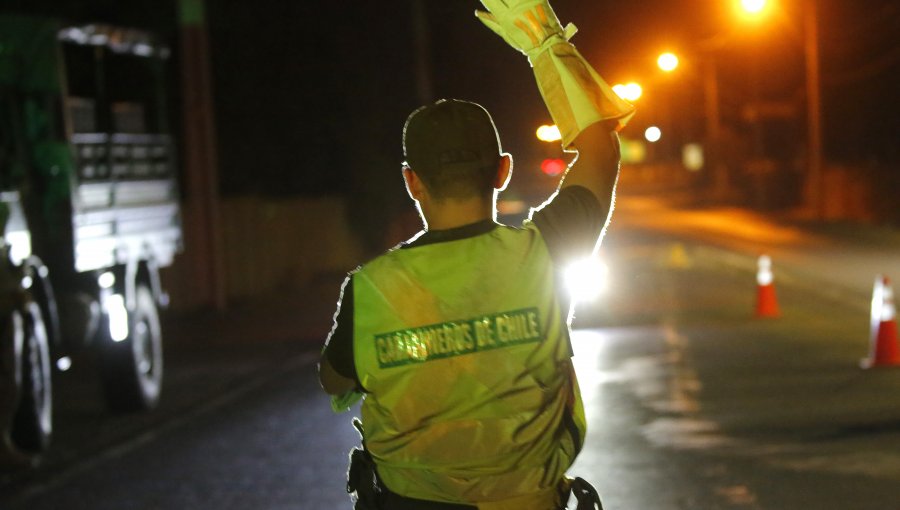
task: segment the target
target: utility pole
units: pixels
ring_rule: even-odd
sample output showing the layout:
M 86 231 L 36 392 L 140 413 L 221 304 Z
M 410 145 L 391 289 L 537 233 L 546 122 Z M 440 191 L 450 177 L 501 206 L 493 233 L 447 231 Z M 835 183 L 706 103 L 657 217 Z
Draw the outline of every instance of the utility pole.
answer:
M 816 0 L 805 0 L 804 5 L 804 50 L 806 67 L 807 113 L 807 199 L 814 212 L 815 216 L 819 219 L 825 219 L 825 192 L 822 147 L 822 136 L 820 66 L 817 13 Z
M 722 156 L 723 152 L 720 147 L 721 139 L 720 108 L 718 78 L 714 57 L 710 55 L 701 62 L 704 97 L 704 105 L 706 125 L 706 156 L 712 172 L 713 184 L 713 193 L 717 200 L 724 200 L 729 198 L 730 190 L 728 168 Z
M 178 0 L 179 18 L 182 51 L 181 58 L 183 111 L 183 145 L 185 157 L 184 165 L 186 190 L 185 216 L 186 252 L 193 284 L 190 288 L 199 294 L 195 298 L 203 305 L 212 304 L 219 312 L 226 308 L 226 289 L 224 252 L 219 207 L 218 170 L 214 116 L 211 94 L 211 86 L 204 0 Z
M 430 39 L 424 0 L 411 0 L 411 9 L 413 29 L 413 41 L 416 91 L 419 104 L 424 105 L 433 102 L 433 92 L 430 63 Z

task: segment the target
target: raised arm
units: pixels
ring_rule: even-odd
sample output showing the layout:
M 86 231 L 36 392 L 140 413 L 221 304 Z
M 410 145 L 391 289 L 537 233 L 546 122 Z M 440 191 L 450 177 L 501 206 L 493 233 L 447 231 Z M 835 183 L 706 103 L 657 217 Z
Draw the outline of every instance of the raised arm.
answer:
M 603 209 L 602 215 L 606 222 L 611 211 L 614 198 L 614 193 L 620 165 L 620 152 L 618 136 L 615 127 L 615 121 L 603 121 L 592 124 L 580 132 L 573 144 L 578 154 L 577 159 L 571 167 L 563 174 L 559 187 L 561 189 L 572 186 L 580 186 L 589 190 L 597 199 Z
M 475 11 L 478 18 L 513 47 L 526 55 L 533 68 L 539 89 L 550 114 L 562 134 L 563 149 L 578 151 L 577 169 L 566 173 L 559 187 L 581 186 L 591 191 L 604 209 L 603 215 L 605 221 L 610 211 L 619 163 L 619 149 L 616 131 L 624 126 L 634 113 L 634 107 L 617 96 L 569 41 L 576 31 L 572 23 L 563 28 L 547 0 L 481 0 L 487 11 Z

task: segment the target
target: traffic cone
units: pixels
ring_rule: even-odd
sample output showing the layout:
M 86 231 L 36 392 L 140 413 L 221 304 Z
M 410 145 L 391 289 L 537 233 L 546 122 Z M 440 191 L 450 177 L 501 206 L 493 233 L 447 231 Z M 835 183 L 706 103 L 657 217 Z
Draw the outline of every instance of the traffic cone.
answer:
M 774 280 L 771 265 L 772 263 L 770 257 L 766 255 L 761 255 L 758 260 L 756 317 L 761 318 L 773 318 L 778 317 L 780 313 L 773 281 Z
M 868 358 L 861 361 L 861 367 L 868 368 L 882 366 L 900 366 L 900 342 L 898 342 L 898 335 L 896 319 L 896 310 L 893 299 L 893 292 L 889 278 L 879 275 L 875 281 L 873 293 L 871 312 L 870 351 Z

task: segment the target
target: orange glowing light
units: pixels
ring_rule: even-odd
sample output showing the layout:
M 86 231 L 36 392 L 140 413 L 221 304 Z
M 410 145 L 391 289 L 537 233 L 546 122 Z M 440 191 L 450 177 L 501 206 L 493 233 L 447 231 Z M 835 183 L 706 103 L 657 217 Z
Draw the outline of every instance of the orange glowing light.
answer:
M 768 3 L 767 0 L 741 0 L 741 6 L 743 10 L 747 13 L 754 15 L 762 13 L 766 8 Z
M 617 84 L 612 87 L 613 91 L 620 97 L 628 101 L 635 101 L 642 96 L 643 90 L 639 84 L 635 82 L 630 82 L 625 84 Z
M 668 52 L 660 54 L 657 60 L 657 64 L 659 68 L 665 72 L 672 72 L 677 68 L 679 64 L 679 59 L 674 53 Z

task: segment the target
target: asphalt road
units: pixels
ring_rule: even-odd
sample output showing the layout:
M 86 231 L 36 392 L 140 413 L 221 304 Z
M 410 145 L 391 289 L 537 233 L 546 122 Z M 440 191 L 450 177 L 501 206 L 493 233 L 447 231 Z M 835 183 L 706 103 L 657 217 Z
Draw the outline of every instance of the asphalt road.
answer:
M 604 301 L 579 316 L 581 325 L 594 327 L 575 335 L 576 360 L 592 427 L 586 447 L 572 471 L 597 478 L 608 508 L 685 509 L 743 508 L 754 509 L 900 509 L 900 369 L 861 370 L 857 362 L 867 355 L 869 316 L 851 294 L 815 293 L 813 281 L 777 287 L 782 317 L 764 320 L 754 318 L 755 281 L 753 272 L 736 266 L 729 257 L 713 257 L 705 247 L 692 248 L 655 238 L 609 253 L 614 279 Z
M 777 289 L 783 317 L 772 320 L 753 319 L 754 273 L 694 245 L 676 248 L 671 237 L 620 234 L 605 252 L 613 274 L 607 291 L 595 304 L 579 309 L 573 344 L 590 427 L 585 449 L 570 472 L 593 481 L 600 491 L 607 509 L 900 509 L 900 370 L 860 370 L 857 362 L 867 354 L 868 312 L 838 295 L 815 293 L 813 285 L 782 285 Z M 315 349 L 285 333 L 268 342 L 263 328 L 256 339 L 249 334 L 243 342 L 199 341 L 172 351 L 163 408 L 147 415 L 113 417 L 90 397 L 92 383 L 69 384 L 59 417 L 57 442 L 43 469 L 2 478 L 0 508 L 7 510 L 78 509 L 289 509 L 351 508 L 343 489 L 346 453 L 357 441 L 348 414 L 334 415 L 315 381 Z

